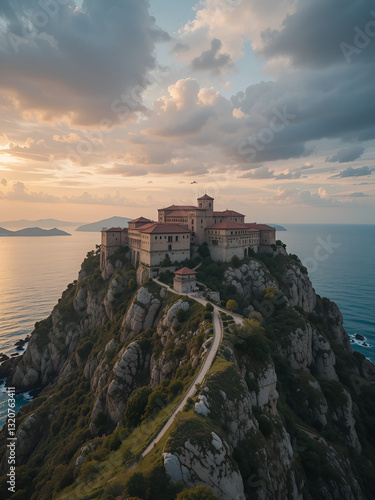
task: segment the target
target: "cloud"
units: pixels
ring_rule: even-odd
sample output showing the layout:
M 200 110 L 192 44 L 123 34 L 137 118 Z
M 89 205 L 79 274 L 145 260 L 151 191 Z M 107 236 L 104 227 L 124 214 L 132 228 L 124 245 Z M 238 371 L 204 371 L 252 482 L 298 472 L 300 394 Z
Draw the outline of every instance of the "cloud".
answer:
M 375 168 L 371 168 L 367 166 L 356 168 L 350 167 L 331 177 L 332 178 L 342 178 L 357 177 L 368 176 L 372 174 L 375 170 Z
M 3 199 L 13 201 L 24 201 L 28 202 L 49 203 L 56 203 L 61 201 L 59 198 L 42 192 L 30 192 L 29 193 L 23 182 L 17 182 L 12 185 L 10 190 L 6 193 L 0 192 L 0 199 Z
M 208 71 L 214 75 L 218 75 L 223 71 L 230 69 L 233 63 L 229 54 L 219 54 L 222 47 L 222 43 L 220 39 L 214 38 L 211 42 L 211 48 L 208 50 L 202 52 L 200 56 L 194 58 L 191 64 L 192 69 L 196 71 Z
M 179 42 L 177 42 L 174 46 L 172 50 L 176 54 L 189 51 L 189 47 L 188 44 L 183 43 Z
M 254 169 L 239 177 L 242 178 L 261 179 L 265 179 L 274 178 L 274 171 L 269 170 L 269 168 L 264 166 L 261 167 L 256 169 Z
M 134 111 L 141 108 L 140 97 L 134 95 L 147 86 L 147 72 L 155 66 L 154 46 L 157 41 L 168 39 L 169 35 L 161 31 L 155 24 L 155 20 L 148 14 L 148 0 L 109 0 L 104 3 L 100 0 L 83 0 L 82 7 L 78 8 L 73 0 L 66 2 L 54 2 L 56 13 L 49 16 L 36 2 L 3 0 L 0 12 L 0 20 L 2 27 L 0 31 L 0 64 L 1 68 L 0 89 L 19 103 L 20 110 L 34 114 L 40 120 L 52 122 L 63 118 L 71 123 L 83 126 L 98 125 L 104 119 L 110 119 L 114 122 L 129 118 Z M 38 19 L 43 17 L 43 27 L 38 27 Z
M 9 191 L 5 193 L 0 191 L 0 199 L 11 201 L 19 201 L 33 203 L 49 203 L 47 204 L 64 203 L 79 204 L 119 206 L 130 205 L 135 205 L 134 202 L 130 202 L 127 198 L 123 197 L 118 191 L 114 193 L 99 195 L 92 194 L 86 191 L 79 195 L 57 197 L 43 192 L 33 192 L 28 190 L 24 183 L 20 182 L 14 183 Z
M 313 168 L 313 165 L 304 165 L 304 166 L 291 170 L 286 170 L 285 172 L 277 173 L 273 170 L 272 171 L 267 167 L 263 166 L 259 168 L 251 170 L 251 171 L 239 177 L 241 178 L 266 179 L 273 178 L 277 180 L 281 180 L 300 179 L 302 175 L 305 171 Z
M 352 147 L 344 149 L 339 150 L 335 155 L 326 158 L 326 162 L 332 162 L 345 163 L 353 161 L 357 159 L 364 153 L 365 149 L 361 146 L 352 146 Z
M 373 20 L 371 13 L 374 6 L 372 0 L 343 1 L 339 0 L 299 0 L 295 12 L 284 19 L 282 28 L 277 30 L 267 29 L 262 34 L 263 47 L 259 48 L 257 52 L 264 57 L 271 58 L 281 57 L 290 59 L 295 67 L 301 67 L 327 68 L 336 64 L 346 63 L 342 44 L 346 43 L 354 46 L 357 29 L 365 30 L 366 24 Z M 358 59 L 369 61 L 373 60 L 375 46 L 368 43 L 363 51 L 356 52 Z
M 317 191 L 314 191 L 306 189 L 286 189 L 279 187 L 273 196 L 263 197 L 258 201 L 264 205 L 272 204 L 276 205 L 297 206 L 299 205 L 321 207 L 338 207 L 346 205 L 349 201 L 332 199 L 323 187 L 319 187 Z
M 369 196 L 365 194 L 366 193 L 360 192 L 352 192 L 345 196 L 359 198 Z
M 1 185 L 6 187 L 7 185 L 7 181 L 4 177 L 2 180 L 1 178 Z

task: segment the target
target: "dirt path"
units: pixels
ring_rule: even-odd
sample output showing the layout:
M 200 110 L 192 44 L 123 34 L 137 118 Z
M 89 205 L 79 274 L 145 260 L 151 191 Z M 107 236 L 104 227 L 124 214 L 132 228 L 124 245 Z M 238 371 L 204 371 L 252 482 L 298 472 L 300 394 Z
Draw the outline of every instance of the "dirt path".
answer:
M 202 367 L 187 391 L 184 397 L 159 433 L 148 446 L 142 454 L 142 457 L 145 457 L 164 435 L 173 423 L 178 413 L 182 411 L 188 399 L 189 398 L 194 396 L 197 390 L 197 385 L 202 383 L 204 379 L 211 367 L 223 337 L 223 326 L 220 318 L 219 311 L 221 308 L 214 306 L 213 317 L 213 321 L 214 339 Z M 187 296 L 195 300 L 205 306 L 208 302 L 207 300 L 188 294 L 179 293 L 172 289 L 170 287 L 155 279 L 154 281 L 161 286 L 163 286 L 171 292 L 178 295 Z M 232 316 L 238 316 L 236 323 L 240 317 L 241 319 L 241 324 L 243 318 L 237 315 Z

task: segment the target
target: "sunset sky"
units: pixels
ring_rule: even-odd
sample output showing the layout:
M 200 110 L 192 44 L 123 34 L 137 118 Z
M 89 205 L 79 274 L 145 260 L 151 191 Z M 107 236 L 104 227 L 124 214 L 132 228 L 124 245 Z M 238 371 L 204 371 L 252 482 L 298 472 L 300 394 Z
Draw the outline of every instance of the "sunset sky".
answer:
M 217 209 L 234 208 L 246 214 L 248 221 L 279 223 L 308 222 L 375 223 L 375 4 L 370 0 L 152 0 L 0 0 L 0 220 L 51 218 L 88 222 L 115 215 L 129 217 L 143 215 L 155 218 L 157 208 L 174 204 L 192 204 L 204 191 L 215 197 Z

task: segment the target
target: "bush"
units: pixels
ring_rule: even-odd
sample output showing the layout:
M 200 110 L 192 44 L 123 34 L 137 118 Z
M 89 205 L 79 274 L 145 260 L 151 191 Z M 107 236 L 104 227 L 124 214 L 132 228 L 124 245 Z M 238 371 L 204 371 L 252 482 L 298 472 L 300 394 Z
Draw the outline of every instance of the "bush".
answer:
M 214 308 L 212 304 L 211 303 L 207 303 L 205 307 L 205 311 L 213 312 L 214 310 Z
M 183 323 L 186 320 L 187 316 L 187 311 L 185 309 L 179 308 L 176 314 L 177 319 L 179 323 Z
M 200 256 L 204 259 L 208 257 L 210 257 L 210 252 L 207 243 L 204 243 L 198 248 L 198 252 Z
M 232 265 L 236 268 L 239 268 L 241 264 L 241 261 L 238 256 L 234 255 L 231 260 Z
M 153 390 L 149 387 L 145 386 L 137 389 L 132 393 L 128 399 L 124 415 L 125 424 L 126 424 L 130 427 L 135 427 L 141 423 L 142 419 L 142 415 L 144 414 L 146 407 L 148 403 L 148 399 Z
M 172 266 L 172 263 L 168 253 L 162 261 L 160 265 L 162 267 L 168 267 Z
M 219 500 L 219 496 L 215 495 L 210 487 L 204 485 L 200 485 L 192 489 L 185 489 L 177 495 L 176 500 Z
M 181 392 L 184 386 L 184 384 L 179 380 L 175 380 L 170 384 L 169 388 L 169 392 L 174 396 L 175 396 L 180 392 Z
M 135 497 L 145 498 L 148 485 L 146 481 L 146 479 L 142 473 L 134 473 L 130 478 L 127 484 L 127 489 L 128 495 Z
M 91 340 L 87 340 L 81 345 L 77 348 L 77 353 L 81 359 L 86 359 L 89 354 L 91 351 L 93 346 L 93 342 Z
M 226 304 L 226 307 L 229 311 L 233 311 L 238 309 L 238 305 L 236 301 L 232 299 L 229 299 Z
M 212 320 L 212 313 L 208 311 L 207 310 L 204 314 L 204 319 L 207 320 Z

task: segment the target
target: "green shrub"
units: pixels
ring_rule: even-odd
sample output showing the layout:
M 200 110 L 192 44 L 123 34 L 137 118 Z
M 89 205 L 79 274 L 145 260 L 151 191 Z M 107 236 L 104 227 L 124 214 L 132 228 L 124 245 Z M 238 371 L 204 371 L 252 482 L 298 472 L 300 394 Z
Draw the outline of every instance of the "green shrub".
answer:
M 238 309 L 238 304 L 235 300 L 231 299 L 229 299 L 226 304 L 226 308 L 230 311 L 233 311 Z
M 183 323 L 187 318 L 187 311 L 184 309 L 181 308 L 177 310 L 176 317 L 179 323 Z
M 153 390 L 149 387 L 145 386 L 137 389 L 131 394 L 127 402 L 126 407 L 124 414 L 124 423 L 130 427 L 135 427 L 140 424 L 142 420 L 142 416 L 145 412 L 148 403 L 148 399 Z
M 214 308 L 212 304 L 211 303 L 207 303 L 205 307 L 205 311 L 213 312 L 214 310 Z
M 204 485 L 200 485 L 190 489 L 185 489 L 177 495 L 176 500 L 219 500 L 219 496 L 215 495 L 210 487 Z

